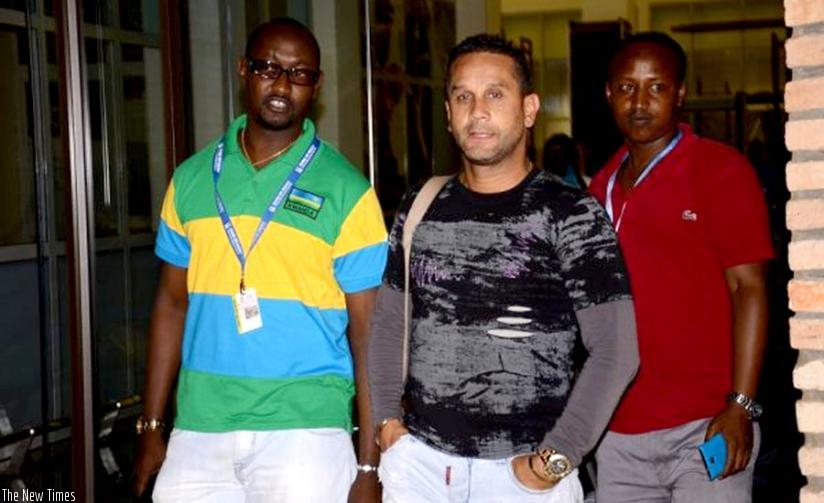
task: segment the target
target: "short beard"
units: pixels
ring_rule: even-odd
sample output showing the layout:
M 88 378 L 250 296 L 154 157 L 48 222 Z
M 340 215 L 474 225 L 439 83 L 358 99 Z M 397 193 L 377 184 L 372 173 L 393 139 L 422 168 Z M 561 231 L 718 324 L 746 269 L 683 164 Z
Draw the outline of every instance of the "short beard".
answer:
M 287 130 L 293 128 L 296 122 L 296 118 L 294 115 L 290 115 L 283 119 L 276 122 L 268 121 L 259 114 L 255 116 L 255 122 L 264 129 L 269 131 L 276 132 Z
M 499 163 L 513 153 L 523 138 L 523 134 L 510 144 L 502 145 L 499 150 L 486 157 L 472 157 L 463 147 L 460 143 L 458 143 L 463 157 L 473 165 L 482 166 L 492 166 Z

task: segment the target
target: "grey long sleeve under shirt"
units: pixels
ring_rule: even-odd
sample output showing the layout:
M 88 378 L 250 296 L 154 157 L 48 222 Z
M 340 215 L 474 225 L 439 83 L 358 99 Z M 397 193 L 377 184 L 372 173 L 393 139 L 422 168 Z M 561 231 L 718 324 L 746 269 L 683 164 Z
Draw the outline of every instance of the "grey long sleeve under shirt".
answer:
M 633 307 L 623 266 L 612 229 L 599 206 L 588 196 L 564 187 L 542 173 L 529 177 L 520 187 L 491 198 L 470 193 L 453 181 L 449 183 L 430 209 L 416 233 L 413 249 L 411 292 L 414 315 L 410 343 L 409 379 L 404 390 L 403 362 L 403 260 L 399 236 L 411 198 L 406 198 L 392 232 L 390 262 L 378 298 L 369 350 L 369 375 L 374 422 L 402 415 L 401 398 L 405 391 L 410 409 L 405 416 L 409 430 L 434 447 L 461 456 L 499 458 L 532 451 L 538 447 L 552 447 L 569 456 L 576 466 L 601 436 L 622 393 L 639 367 Z M 587 359 L 573 382 L 572 352 L 577 332 L 588 351 Z

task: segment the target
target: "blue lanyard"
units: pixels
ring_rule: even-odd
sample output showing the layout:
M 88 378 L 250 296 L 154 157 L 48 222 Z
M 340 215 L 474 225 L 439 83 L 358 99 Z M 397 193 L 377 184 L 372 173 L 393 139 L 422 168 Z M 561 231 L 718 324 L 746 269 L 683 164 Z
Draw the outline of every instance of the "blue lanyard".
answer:
M 315 136 L 298 164 L 294 167 L 265 211 L 254 234 L 247 253 L 245 253 L 236 230 L 230 219 L 224 203 L 218 191 L 218 182 L 221 172 L 224 158 L 225 138 L 221 139 L 216 148 L 213 158 L 213 177 L 216 206 L 224 229 L 232 248 L 240 263 L 241 269 L 240 290 L 242 294 L 245 289 L 244 280 L 246 261 L 285 197 L 291 190 L 299 178 L 313 159 L 319 147 L 320 142 L 317 136 Z
M 677 146 L 683 135 L 679 128 L 677 133 L 664 149 L 659 152 L 650 160 L 632 186 L 637 187 L 665 157 Z M 619 169 L 615 170 L 609 179 L 606 190 L 605 208 L 611 222 L 614 220 L 614 211 L 612 203 L 612 195 L 617 176 Z M 616 233 L 619 231 L 627 201 L 626 196 L 615 224 Z M 620 161 L 619 168 L 627 160 L 629 153 L 628 151 Z

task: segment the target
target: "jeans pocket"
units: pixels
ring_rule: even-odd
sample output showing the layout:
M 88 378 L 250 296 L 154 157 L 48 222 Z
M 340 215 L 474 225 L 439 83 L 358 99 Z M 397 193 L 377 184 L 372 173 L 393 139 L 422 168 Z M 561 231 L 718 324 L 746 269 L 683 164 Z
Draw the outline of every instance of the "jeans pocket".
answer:
M 539 495 L 549 493 L 555 488 L 553 487 L 546 489 L 532 489 L 519 480 L 515 473 L 513 466 L 513 460 L 518 456 L 512 456 L 514 457 L 507 458 L 505 463 L 507 476 L 512 485 L 521 492 L 534 495 Z
M 401 457 L 401 465 L 399 470 L 395 466 L 395 460 L 399 455 L 403 456 L 404 445 L 411 439 L 411 435 L 407 433 L 397 439 L 389 448 L 381 454 L 380 462 L 378 468 L 378 478 L 384 484 L 384 488 L 391 486 L 397 489 L 404 486 L 404 464 Z
M 389 454 L 395 451 L 397 446 L 398 447 L 412 437 L 409 433 L 405 433 L 402 435 L 384 451 L 380 454 L 382 459 Z

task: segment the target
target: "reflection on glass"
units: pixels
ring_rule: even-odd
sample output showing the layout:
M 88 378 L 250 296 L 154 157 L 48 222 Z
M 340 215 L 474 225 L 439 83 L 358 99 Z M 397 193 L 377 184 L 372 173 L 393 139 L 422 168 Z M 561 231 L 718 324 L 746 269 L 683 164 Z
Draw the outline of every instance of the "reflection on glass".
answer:
M 143 53 L 144 49 L 142 46 L 130 44 L 123 44 L 121 48 L 122 60 L 124 62 L 143 62 Z
M 53 187 L 54 209 L 53 219 L 55 228 L 56 240 L 65 242 L 67 234 L 67 197 L 68 185 L 64 168 L 62 139 L 60 135 L 59 84 L 55 81 L 50 81 L 48 85 L 49 101 L 49 127 L 52 138 Z
M 0 0 L 0 37 L 0 219 L 0 404 L 15 431 L 45 425 L 56 435 L 42 443 L 38 437 L 36 454 L 27 456 L 21 476 L 30 491 L 71 488 L 69 426 L 75 394 L 72 389 L 69 315 L 73 292 L 68 285 L 69 263 L 65 245 L 71 229 L 70 186 L 65 156 L 67 139 L 61 129 L 61 108 L 56 23 L 52 17 L 55 5 L 51 0 Z M 144 340 L 157 279 L 157 263 L 152 251 L 152 226 L 166 182 L 162 120 L 162 93 L 157 0 L 82 0 L 82 11 L 86 37 L 83 46 L 87 83 L 78 83 L 87 89 L 91 158 L 90 166 L 77 166 L 77 170 L 91 169 L 93 208 L 89 224 L 94 226 L 94 317 L 93 338 L 96 427 L 108 403 L 137 393 L 142 387 Z M 124 484 L 97 467 L 97 501 L 132 501 Z M 131 448 L 131 436 L 114 450 L 124 474 L 131 470 L 122 451 Z
M 4 8 L 21 11 L 25 11 L 26 5 L 26 0 L 0 0 L 0 8 Z
M 128 346 L 125 339 L 124 319 L 127 308 L 123 292 L 125 280 L 124 273 L 123 252 L 119 250 L 109 252 L 97 252 L 95 268 L 97 276 L 107 280 L 96 282 L 95 351 L 97 355 L 97 368 L 98 396 L 101 404 L 129 395 L 128 380 L 129 365 L 125 365 Z
M 109 103 L 104 89 L 108 84 L 107 72 L 105 68 L 97 68 L 97 72 L 90 71 L 88 87 L 92 143 L 93 175 L 95 220 L 95 236 L 100 237 L 114 236 L 118 235 L 118 205 L 116 187 L 115 169 L 113 165 L 114 157 L 112 137 L 109 133 Z
M 431 176 L 434 160 L 432 156 L 433 124 L 433 118 L 432 87 L 424 85 L 410 85 L 407 97 L 407 132 L 408 138 L 407 143 L 409 147 L 408 156 L 408 180 L 411 185 L 415 185 Z M 439 106 L 435 113 L 442 114 L 444 110 Z
M 0 216 L 0 246 L 36 243 L 37 237 L 36 193 L 33 142 L 33 121 L 31 87 L 29 80 L 29 43 L 26 30 L 22 27 L 0 26 L 0 100 Z M 0 405 L 8 416 L 12 430 L 18 430 L 41 423 L 42 386 L 40 365 L 41 343 L 39 336 L 40 322 L 38 263 L 33 260 L 17 260 L 0 263 L 0 304 L 3 308 L 0 317 L 0 368 L 15 371 L 6 373 L 7 377 L 0 381 Z M 25 1 L 2 1 L 0 7 L 21 10 L 25 9 Z
M 151 232 L 151 195 L 149 173 L 149 153 L 147 137 L 146 106 L 146 92 L 145 77 L 124 77 L 124 95 L 126 134 L 126 166 L 127 176 L 129 228 L 131 233 Z
M 145 368 L 144 356 L 146 351 L 146 334 L 148 333 L 149 319 L 159 275 L 160 262 L 155 258 L 153 243 L 149 243 L 145 247 L 132 249 L 130 266 L 132 281 L 131 287 L 132 333 L 140 336 L 133 337 L 131 341 L 133 345 L 130 363 L 133 362 L 132 372 L 135 379 L 132 390 L 142 390 Z
M 375 140 L 378 193 L 387 223 L 391 223 L 398 203 L 405 189 L 435 173 L 447 172 L 450 168 L 449 142 L 444 120 L 443 101 L 443 71 L 448 51 L 455 42 L 455 9 L 453 0 L 381 0 L 376 3 L 370 26 L 374 42 L 372 55 L 375 114 Z
M 105 26 L 112 26 L 113 22 L 114 13 L 112 12 L 113 8 L 112 2 L 108 0 L 83 0 L 82 14 L 85 22 L 87 23 Z
M 4 409 L 13 430 L 19 431 L 28 426 L 39 424 L 41 419 L 40 339 L 36 336 L 40 328 L 40 316 L 38 300 L 38 278 L 37 263 L 32 261 L 0 263 L 0 297 L 3 307 L 3 315 L 0 319 L 0 368 L 5 369 L 4 376 L 0 381 L 0 406 Z
M 57 65 L 57 51 L 56 40 L 54 32 L 46 32 L 46 48 L 47 60 L 48 64 L 52 65 Z
M 134 0 L 119 0 L 118 4 L 120 9 L 119 15 L 121 28 L 128 30 L 139 31 L 143 30 L 143 2 Z
M 32 139 L 30 135 L 31 100 L 27 89 L 28 79 L 28 67 L 19 63 L 28 61 L 28 42 L 24 29 L 0 27 L 0 74 L 4 76 L 0 81 L 0 157 L 2 161 L 0 174 L 0 245 L 10 245 L 36 242 L 36 196 L 33 164 Z
M 160 103 L 161 89 L 160 83 L 156 76 L 160 74 L 160 52 L 156 49 L 124 44 L 122 48 L 123 70 L 123 107 L 125 131 L 128 224 L 130 234 L 150 233 L 157 213 L 157 207 L 166 185 L 166 177 L 163 159 L 164 145 L 162 135 L 162 111 Z
M 156 39 L 122 32 L 122 31 L 89 31 L 90 37 L 85 40 L 91 141 L 93 162 L 92 173 L 95 234 L 95 276 L 107 279 L 96 283 L 94 342 L 98 373 L 94 376 L 100 406 L 139 392 L 136 386 L 138 368 L 142 370 L 142 351 L 138 357 L 135 349 L 144 347 L 140 341 L 145 336 L 149 305 L 153 297 L 156 267 L 152 260 L 140 260 L 145 270 L 134 269 L 136 256 L 152 256 L 152 221 L 166 185 L 162 120 L 162 94 L 160 54 Z M 158 25 L 158 21 L 146 18 L 157 13 L 157 1 L 125 1 L 97 3 L 100 18 L 115 17 L 120 28 L 145 34 L 148 27 Z

